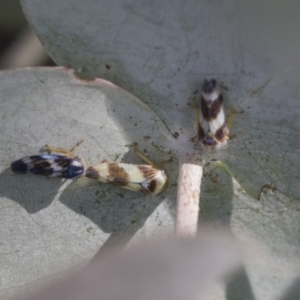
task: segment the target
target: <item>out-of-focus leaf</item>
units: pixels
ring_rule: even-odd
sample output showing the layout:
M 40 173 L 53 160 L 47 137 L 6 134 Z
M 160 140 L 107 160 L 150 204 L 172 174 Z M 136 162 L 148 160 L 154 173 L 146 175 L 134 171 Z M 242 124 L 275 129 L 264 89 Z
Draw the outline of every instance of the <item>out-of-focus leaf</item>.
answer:
M 174 300 L 187 299 L 203 299 L 206 292 L 210 286 L 234 271 L 242 263 L 242 255 L 237 243 L 228 233 L 216 233 L 212 232 L 202 234 L 195 239 L 172 240 L 167 239 L 146 244 L 124 252 L 118 255 L 113 255 L 95 261 L 75 276 L 67 278 L 49 288 L 35 296 L 27 299 L 43 300 L 58 299 L 71 300 L 87 299 L 91 300 L 102 299 L 126 300 L 137 299 L 149 300 L 154 299 Z

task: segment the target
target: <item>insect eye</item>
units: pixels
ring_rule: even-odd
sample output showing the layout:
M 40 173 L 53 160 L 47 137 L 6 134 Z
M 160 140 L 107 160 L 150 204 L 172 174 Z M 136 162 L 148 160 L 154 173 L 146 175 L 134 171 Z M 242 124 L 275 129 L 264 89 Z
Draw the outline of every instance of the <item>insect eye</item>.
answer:
M 207 136 L 203 141 L 204 144 L 208 146 L 212 146 L 216 144 L 216 141 L 211 137 Z

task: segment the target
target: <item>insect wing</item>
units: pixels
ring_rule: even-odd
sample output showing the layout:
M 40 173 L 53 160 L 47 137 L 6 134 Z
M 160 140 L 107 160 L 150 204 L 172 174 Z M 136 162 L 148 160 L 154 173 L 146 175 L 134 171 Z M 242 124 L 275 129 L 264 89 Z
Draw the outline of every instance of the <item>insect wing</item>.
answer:
M 162 170 L 158 170 L 148 165 L 138 165 L 139 169 L 142 174 L 143 174 L 144 180 L 143 182 L 139 183 L 142 188 L 144 193 L 149 194 L 156 195 L 162 192 L 166 189 L 168 181 L 165 172 Z
M 11 171 L 16 174 L 26 174 L 31 173 L 31 174 L 47 176 L 51 177 L 70 178 L 74 178 L 80 176 L 84 173 L 84 167 L 79 157 L 71 157 L 59 155 L 45 154 L 43 155 L 38 155 L 26 157 L 13 162 L 11 165 Z
M 86 170 L 86 176 L 94 179 L 104 183 L 108 183 L 116 185 L 129 190 L 140 192 L 147 194 L 151 194 L 155 195 L 164 190 L 163 188 L 166 184 L 167 178 L 163 170 L 158 170 L 149 165 L 138 165 L 118 163 L 103 163 L 98 165 L 90 167 Z M 157 178 L 159 180 L 157 183 Z
M 216 118 L 212 119 L 209 124 L 210 130 L 211 133 L 215 135 L 219 129 L 223 126 L 224 126 L 225 122 L 225 116 L 224 109 L 223 105 L 221 105 L 220 110 Z
M 223 99 L 220 87 L 217 83 L 213 78 L 212 80 L 205 80 L 202 87 L 201 104 L 200 103 L 201 109 L 199 113 L 199 119 L 198 138 L 205 150 L 209 152 L 213 152 L 221 149 L 225 147 L 227 143 L 228 137 L 228 130 L 226 124 L 224 108 L 223 103 Z

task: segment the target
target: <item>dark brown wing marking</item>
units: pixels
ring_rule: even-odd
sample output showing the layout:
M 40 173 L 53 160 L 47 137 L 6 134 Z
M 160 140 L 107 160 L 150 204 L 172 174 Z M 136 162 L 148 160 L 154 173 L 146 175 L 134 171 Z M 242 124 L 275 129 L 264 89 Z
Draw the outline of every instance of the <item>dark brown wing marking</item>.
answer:
M 126 186 L 130 180 L 130 177 L 124 168 L 120 167 L 118 163 L 109 163 L 108 166 L 108 180 L 115 185 L 122 186 Z
M 212 101 L 208 101 L 203 98 L 203 95 L 201 98 L 201 110 L 204 120 L 207 120 L 205 121 L 209 122 L 213 120 L 216 119 L 221 109 L 223 101 L 223 98 L 221 94 L 220 94 L 218 98 Z

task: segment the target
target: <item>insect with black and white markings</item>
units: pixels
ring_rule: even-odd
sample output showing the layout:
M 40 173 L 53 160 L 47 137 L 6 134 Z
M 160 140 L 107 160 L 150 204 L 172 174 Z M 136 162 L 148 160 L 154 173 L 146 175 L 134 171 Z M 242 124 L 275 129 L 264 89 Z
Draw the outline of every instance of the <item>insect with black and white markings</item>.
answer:
M 144 155 L 140 153 L 135 144 L 135 153 L 142 159 L 148 163 L 148 165 L 139 165 L 123 163 L 109 162 L 105 161 L 97 165 L 92 166 L 86 169 L 85 177 L 91 178 L 103 183 L 107 183 L 118 186 L 122 188 L 137 192 L 140 192 L 146 195 L 156 195 L 162 192 L 167 188 L 168 182 L 168 178 L 166 174 L 163 170 L 156 169 L 151 161 L 147 159 Z
M 227 146 L 227 141 L 229 137 L 229 131 L 226 122 L 223 102 L 223 98 L 221 93 L 221 89 L 219 85 L 215 79 L 205 80 L 202 86 L 201 91 L 200 111 L 198 107 L 197 110 L 196 119 L 198 134 L 198 139 L 200 143 L 205 150 L 209 152 L 214 152 L 222 149 Z
M 20 159 L 15 161 L 11 165 L 11 171 L 16 174 L 30 174 L 41 175 L 49 177 L 56 177 L 69 179 L 73 179 L 84 175 L 86 167 L 83 159 L 77 156 L 73 156 L 77 147 L 84 141 L 80 140 L 71 150 L 66 150 L 62 148 L 56 148 L 46 145 L 42 148 L 50 154 L 44 154 L 29 156 Z

